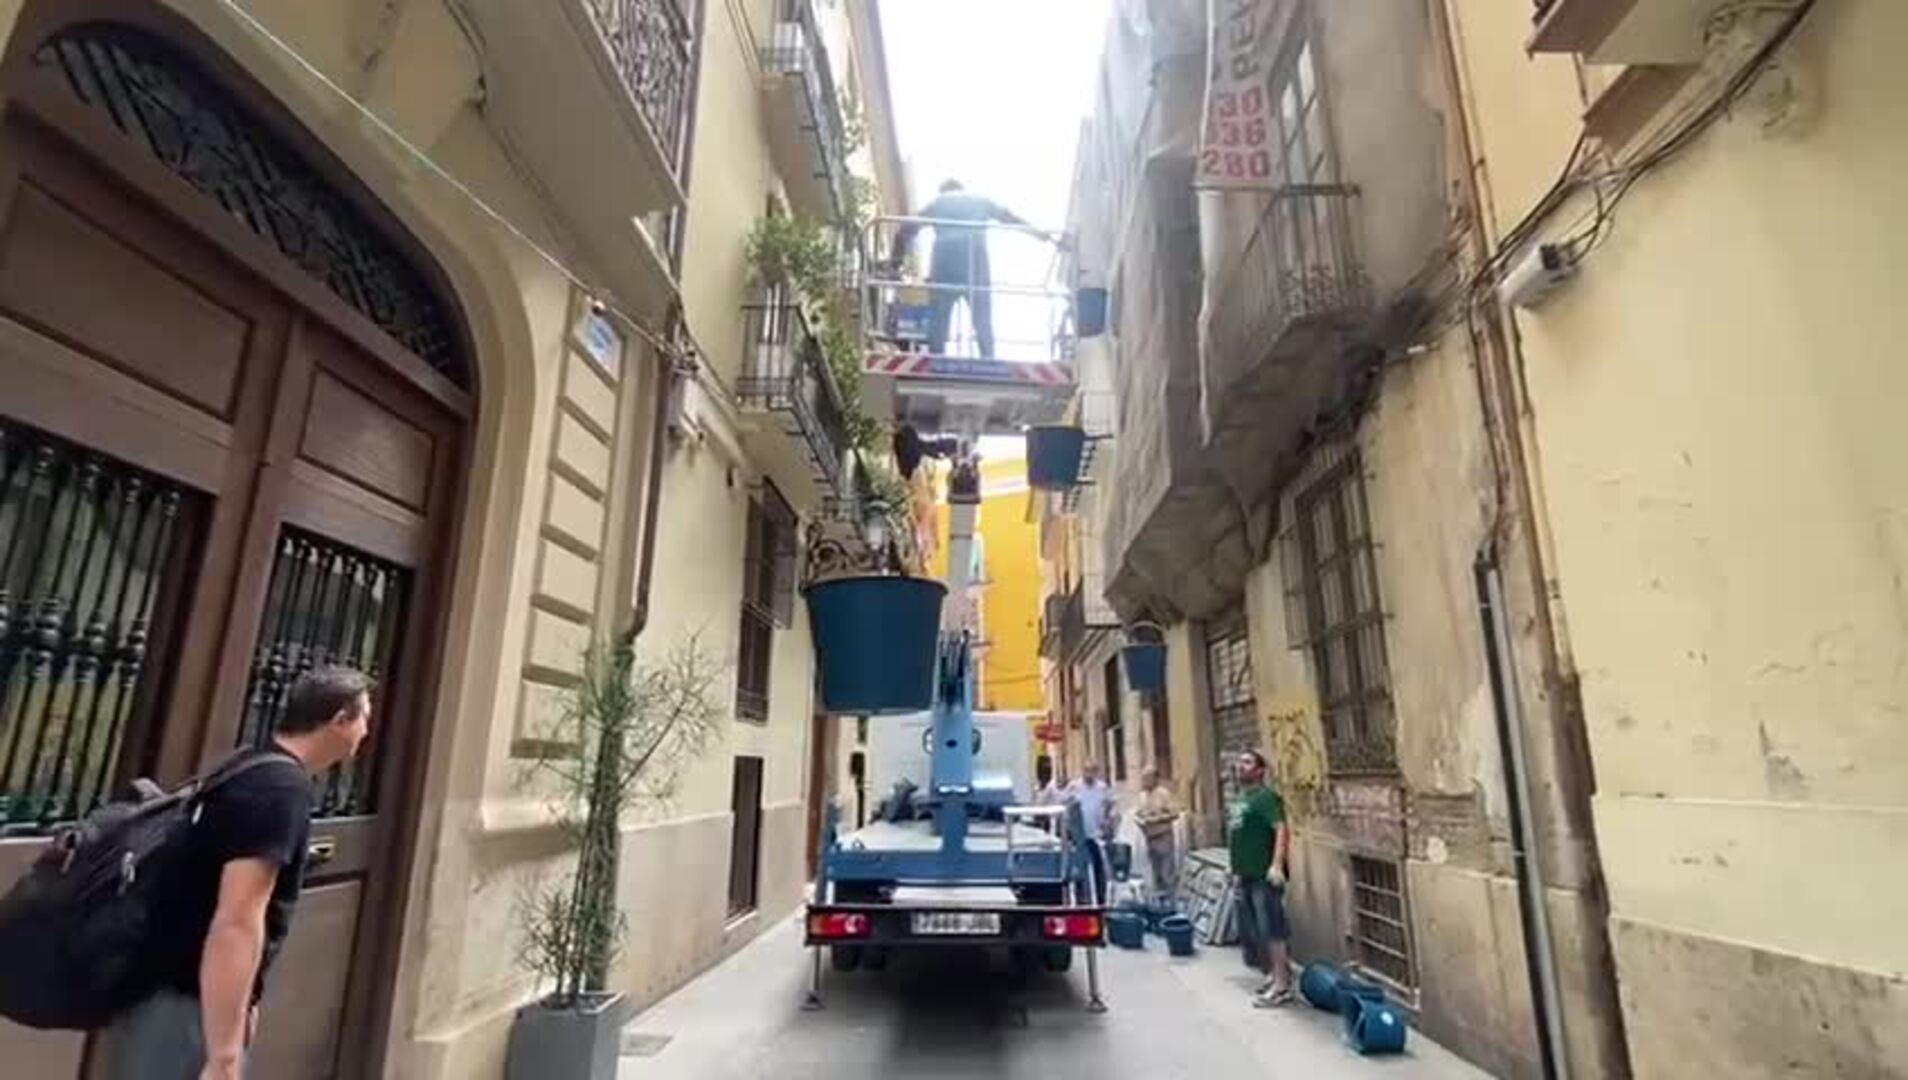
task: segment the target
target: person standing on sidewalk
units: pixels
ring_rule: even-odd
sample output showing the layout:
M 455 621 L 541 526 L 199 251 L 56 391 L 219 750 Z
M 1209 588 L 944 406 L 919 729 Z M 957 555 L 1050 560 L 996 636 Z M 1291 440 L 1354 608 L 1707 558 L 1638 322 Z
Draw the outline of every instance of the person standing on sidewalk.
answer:
M 1254 995 L 1254 1004 L 1263 1007 L 1283 1006 L 1293 1000 L 1289 947 L 1289 931 L 1283 901 L 1289 866 L 1290 835 L 1282 801 L 1267 783 L 1268 766 L 1263 756 L 1255 751 L 1246 753 L 1239 762 L 1239 795 L 1228 809 L 1229 857 L 1236 883 L 1240 932 L 1248 960 L 1267 976 Z
M 242 752 L 275 758 L 236 775 L 208 794 L 188 839 L 191 846 L 178 879 L 155 911 L 152 960 L 162 978 L 162 990 L 115 1021 L 108 1034 L 110 1080 L 242 1080 L 266 973 L 286 937 L 301 889 L 309 833 L 312 778 L 353 757 L 369 730 L 371 679 L 355 670 L 335 667 L 308 671 L 291 686 L 270 749 Z
M 1110 886 L 1111 868 L 1107 845 L 1111 841 L 1118 819 L 1113 790 L 1103 778 L 1101 767 L 1097 762 L 1089 761 L 1084 765 L 1081 777 L 1067 787 L 1067 802 L 1078 803 L 1089 840 L 1097 872 L 1097 892 L 1099 901 L 1104 903 Z
M 1177 880 L 1177 856 L 1174 828 L 1178 815 L 1171 788 L 1162 782 L 1156 768 L 1148 767 L 1141 774 L 1142 789 L 1141 804 L 1135 817 L 1144 837 L 1149 863 L 1153 877 L 1156 902 L 1170 903 L 1176 890 Z

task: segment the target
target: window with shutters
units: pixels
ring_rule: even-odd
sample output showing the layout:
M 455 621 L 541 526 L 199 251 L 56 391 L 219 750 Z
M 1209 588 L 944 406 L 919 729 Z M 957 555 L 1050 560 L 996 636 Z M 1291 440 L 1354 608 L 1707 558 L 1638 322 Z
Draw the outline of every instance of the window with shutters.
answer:
M 1229 806 L 1237 791 L 1236 770 L 1229 765 L 1243 752 L 1261 750 L 1254 681 L 1247 624 L 1242 611 L 1235 610 L 1209 622 L 1205 629 L 1205 654 L 1209 711 L 1217 749 L 1224 759 L 1219 771 L 1221 801 Z
M 759 757 L 738 756 L 733 759 L 732 810 L 733 824 L 728 896 L 728 915 L 733 919 L 756 909 L 758 900 L 762 811 L 763 759 Z
M 1236 612 L 1209 623 L 1206 633 L 1206 643 L 1209 704 L 1219 747 L 1228 754 L 1260 749 L 1249 639 L 1244 614 Z
M 792 621 L 797 560 L 798 532 L 794 513 L 776 489 L 765 481 L 759 494 L 751 499 L 747 527 L 740 626 L 738 641 L 736 712 L 739 719 L 764 723 L 768 716 L 774 641 L 777 630 L 788 627 Z
M 1161 779 L 1173 779 L 1173 759 L 1170 715 L 1167 696 L 1164 692 L 1150 695 L 1149 708 L 1153 741 L 1153 754 L 1151 762 Z
M 1274 74 L 1272 91 L 1278 106 L 1278 132 L 1281 150 L 1281 176 L 1285 184 L 1299 186 L 1329 183 L 1331 179 L 1330 146 L 1320 94 L 1318 71 L 1313 47 L 1309 40 L 1301 39 Z

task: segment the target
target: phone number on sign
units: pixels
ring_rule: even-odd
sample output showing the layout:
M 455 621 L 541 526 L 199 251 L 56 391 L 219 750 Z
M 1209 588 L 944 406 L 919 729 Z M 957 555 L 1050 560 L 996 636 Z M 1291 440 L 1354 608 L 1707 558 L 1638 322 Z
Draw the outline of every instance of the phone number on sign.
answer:
M 1200 170 L 1205 177 L 1232 180 L 1264 180 L 1271 176 L 1271 156 L 1268 144 L 1267 97 L 1262 89 L 1255 87 L 1241 93 L 1223 92 L 1213 94 L 1211 113 L 1202 150 Z

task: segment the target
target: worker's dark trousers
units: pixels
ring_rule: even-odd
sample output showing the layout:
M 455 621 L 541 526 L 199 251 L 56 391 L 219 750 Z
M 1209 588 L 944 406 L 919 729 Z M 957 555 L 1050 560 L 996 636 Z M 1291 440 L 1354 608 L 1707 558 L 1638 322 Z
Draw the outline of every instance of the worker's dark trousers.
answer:
M 988 290 L 989 278 L 978 278 L 971 281 L 964 278 L 948 281 L 931 280 L 931 316 L 929 338 L 929 354 L 945 355 L 956 300 L 965 299 L 981 358 L 994 358 L 995 342 L 991 314 L 991 294 Z

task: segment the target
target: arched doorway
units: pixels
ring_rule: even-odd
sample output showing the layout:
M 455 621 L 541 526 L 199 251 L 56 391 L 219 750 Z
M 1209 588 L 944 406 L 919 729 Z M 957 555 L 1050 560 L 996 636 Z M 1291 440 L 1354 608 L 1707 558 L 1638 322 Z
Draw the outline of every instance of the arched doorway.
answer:
M 452 520 L 457 509 L 472 396 L 465 330 L 432 264 L 347 173 L 185 22 L 147 2 L 46 0 L 22 13 L 4 65 L 7 107 L 0 129 L 0 597 L 0 888 L 33 856 L 48 828 L 83 813 L 137 774 L 176 780 L 245 744 L 267 738 L 288 681 L 313 663 L 350 662 L 382 680 L 373 738 L 361 760 L 315 785 L 312 861 L 292 937 L 274 969 L 253 1070 L 276 1080 L 371 1076 L 402 921 L 401 868 L 416 817 L 416 755 L 425 744 Z M 0 1059 L 34 1077 L 76 1077 L 86 1068 L 84 1041 L 0 1027 Z

